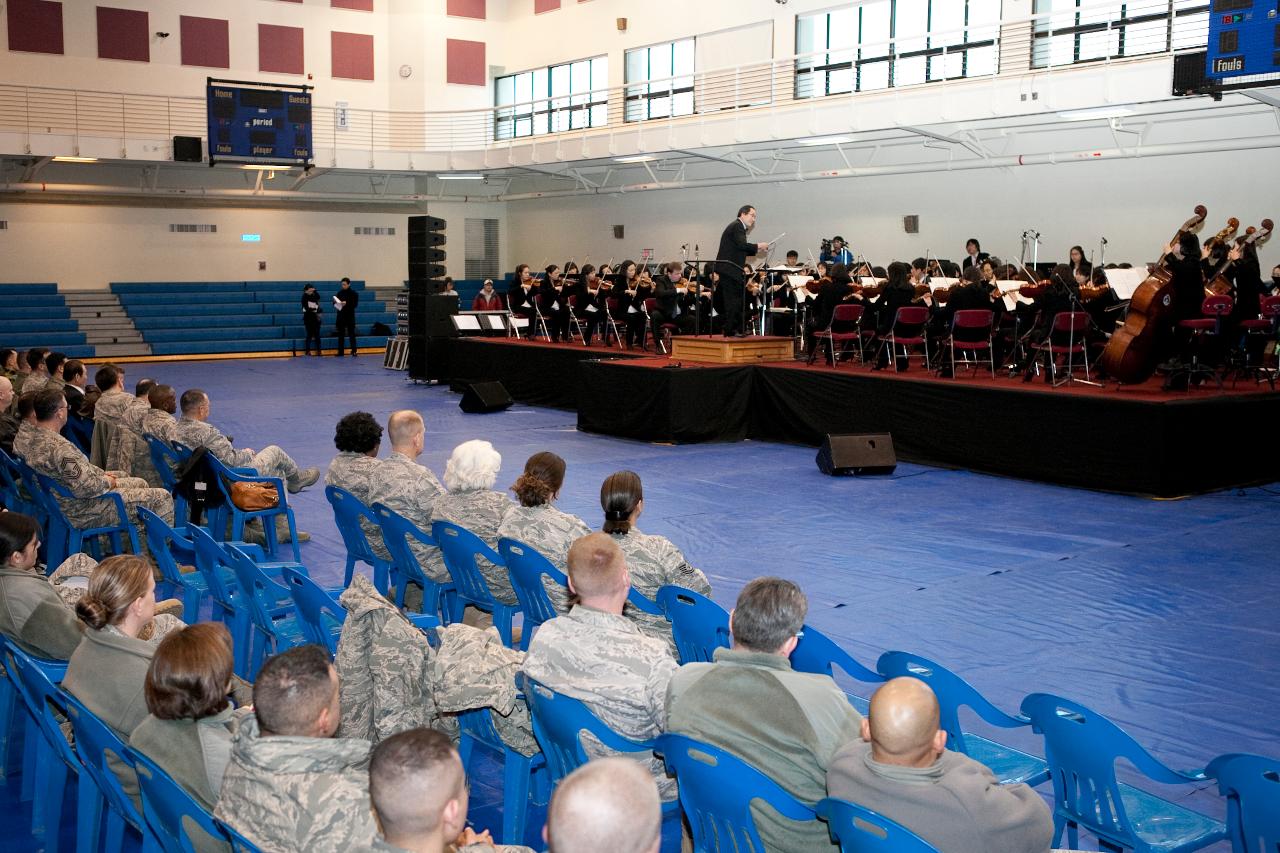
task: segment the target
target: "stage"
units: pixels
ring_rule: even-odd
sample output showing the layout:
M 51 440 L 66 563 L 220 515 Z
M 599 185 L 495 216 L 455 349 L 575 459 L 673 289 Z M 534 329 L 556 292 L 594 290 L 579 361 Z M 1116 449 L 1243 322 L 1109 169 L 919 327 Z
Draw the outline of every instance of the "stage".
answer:
M 577 411 L 578 429 L 648 442 L 775 441 L 818 446 L 826 433 L 889 432 L 901 460 L 1115 492 L 1169 497 L 1280 480 L 1280 458 L 1266 451 L 1280 416 L 1280 393 L 1244 380 L 1235 388 L 1198 387 L 1186 392 L 1163 392 L 1157 380 L 1136 386 L 1053 386 L 981 372 L 944 380 L 922 370 L 918 357 L 908 372 L 872 371 L 863 364 L 842 362 L 837 368 L 792 361 L 738 365 L 711 365 L 618 349 L 491 338 L 460 338 L 449 341 L 449 375 L 470 380 L 499 379 L 516 401 Z

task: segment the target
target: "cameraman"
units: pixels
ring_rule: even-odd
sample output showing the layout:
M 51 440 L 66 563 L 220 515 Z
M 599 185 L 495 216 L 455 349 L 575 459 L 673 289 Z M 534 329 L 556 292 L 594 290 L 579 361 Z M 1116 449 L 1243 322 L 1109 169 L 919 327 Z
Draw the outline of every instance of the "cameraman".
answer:
M 823 242 L 823 249 L 820 260 L 828 265 L 843 264 L 847 267 L 851 267 L 854 259 L 852 253 L 845 243 L 843 237 L 836 235 L 829 243 Z

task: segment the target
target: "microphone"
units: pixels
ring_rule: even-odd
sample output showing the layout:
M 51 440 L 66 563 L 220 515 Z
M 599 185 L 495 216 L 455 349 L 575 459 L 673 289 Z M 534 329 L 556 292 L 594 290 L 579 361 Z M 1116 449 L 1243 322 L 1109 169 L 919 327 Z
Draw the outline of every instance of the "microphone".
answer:
M 1107 238 L 1103 237 L 1102 236 L 1101 241 L 1102 245 L 1106 245 L 1109 243 L 1108 242 Z

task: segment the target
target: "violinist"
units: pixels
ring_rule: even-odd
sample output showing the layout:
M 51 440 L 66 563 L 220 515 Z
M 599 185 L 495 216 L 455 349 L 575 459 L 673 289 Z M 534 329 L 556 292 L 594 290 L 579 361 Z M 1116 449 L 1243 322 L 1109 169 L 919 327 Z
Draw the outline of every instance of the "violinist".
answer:
M 528 264 L 519 264 L 516 269 L 514 276 L 507 292 L 507 307 L 509 312 L 515 316 L 529 321 L 535 314 L 533 303 L 534 295 L 534 284 Z
M 696 320 L 699 298 L 699 291 L 702 289 L 698 279 L 696 266 L 689 264 L 683 266 L 683 274 L 681 280 L 676 283 L 677 304 L 681 313 L 692 331 L 697 329 Z
M 1264 296 L 1280 295 L 1280 264 L 1272 268 L 1270 282 L 1263 282 Z
M 696 325 L 698 329 L 710 334 L 716 333 L 723 328 L 721 312 L 723 305 L 719 288 L 720 280 L 719 271 L 715 262 L 706 262 L 704 266 L 704 270 L 699 291 Z
M 1109 284 L 1105 271 L 1099 267 L 1088 272 L 1087 280 L 1082 280 L 1078 274 L 1076 279 L 1081 285 L 1082 298 L 1085 310 L 1089 313 L 1094 327 L 1104 334 L 1110 334 L 1119 320 L 1119 311 L 1113 309 L 1120 304 L 1120 300 Z
M 564 282 L 558 265 L 551 264 L 545 268 L 544 276 L 540 284 L 538 294 L 539 304 L 551 343 L 569 340 L 570 323 L 567 296 L 564 292 Z
M 473 300 L 471 311 L 496 311 L 502 309 L 502 301 L 500 295 L 495 291 L 492 279 L 485 279 L 481 289 Z
M 877 304 L 877 331 L 882 343 L 874 370 L 880 370 L 888 364 L 889 356 L 888 345 L 882 342 L 894 325 L 898 308 L 910 305 L 915 300 L 915 289 L 913 285 L 912 265 L 895 260 L 887 269 L 887 281 Z M 906 371 L 909 360 L 904 358 L 897 361 L 897 370 Z M 922 259 L 918 259 L 922 272 L 926 267 Z
M 1069 263 L 1073 276 L 1078 275 L 1082 269 L 1092 266 L 1086 259 L 1083 247 L 1076 245 L 1069 250 Z M 1086 271 L 1086 284 L 1088 274 Z
M 607 302 L 607 292 L 602 286 L 594 265 L 586 264 L 580 271 L 581 281 L 576 292 L 576 310 L 582 322 L 585 345 L 590 346 L 597 330 L 601 328 L 608 309 Z
M 1026 354 L 1018 369 L 1024 371 L 1024 382 L 1030 382 L 1034 378 L 1036 350 L 1034 346 L 1043 342 L 1050 336 L 1056 315 L 1072 310 L 1073 296 L 1078 290 L 1076 279 L 1068 265 L 1060 264 L 1054 268 L 1045 288 L 1032 304 L 1035 311 L 1035 321 L 1023 339 Z M 1045 382 L 1051 382 L 1052 371 L 1045 371 Z
M 621 317 L 617 318 L 625 323 L 625 339 L 627 348 L 631 349 L 637 344 L 644 347 L 646 327 L 646 313 L 645 300 L 651 295 L 651 288 L 639 273 L 639 269 L 635 262 L 626 259 L 621 266 L 617 303 Z
M 829 277 L 824 277 L 810 314 L 806 321 L 806 330 L 809 343 L 809 358 L 810 364 L 816 357 L 819 342 L 814 333 L 820 331 L 847 332 L 852 330 L 833 325 L 836 307 L 849 301 L 854 293 L 853 283 L 846 266 L 842 264 L 834 264 L 831 268 Z M 833 348 L 829 348 L 826 357 L 828 365 L 834 365 Z
M 654 292 L 655 306 L 650 315 L 650 329 L 655 341 L 660 339 L 661 327 L 665 324 L 674 324 L 680 334 L 685 334 L 692 330 L 692 318 L 684 313 L 680 306 L 678 288 L 683 284 L 688 285 L 683 279 L 683 263 L 679 261 L 671 261 L 663 266 L 654 284 Z

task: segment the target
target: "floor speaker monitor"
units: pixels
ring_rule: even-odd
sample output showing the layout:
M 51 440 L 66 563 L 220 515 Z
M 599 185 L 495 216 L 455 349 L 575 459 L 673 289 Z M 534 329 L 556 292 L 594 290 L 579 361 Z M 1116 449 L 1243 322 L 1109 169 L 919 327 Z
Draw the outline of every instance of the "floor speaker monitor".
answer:
M 834 476 L 879 474 L 890 474 L 896 469 L 896 457 L 890 433 L 880 434 L 827 434 L 816 456 L 816 463 L 821 473 Z
M 486 413 L 499 411 L 507 409 L 513 404 L 513 400 L 501 382 L 497 381 L 470 382 L 466 387 L 459 405 L 462 411 L 468 413 Z

